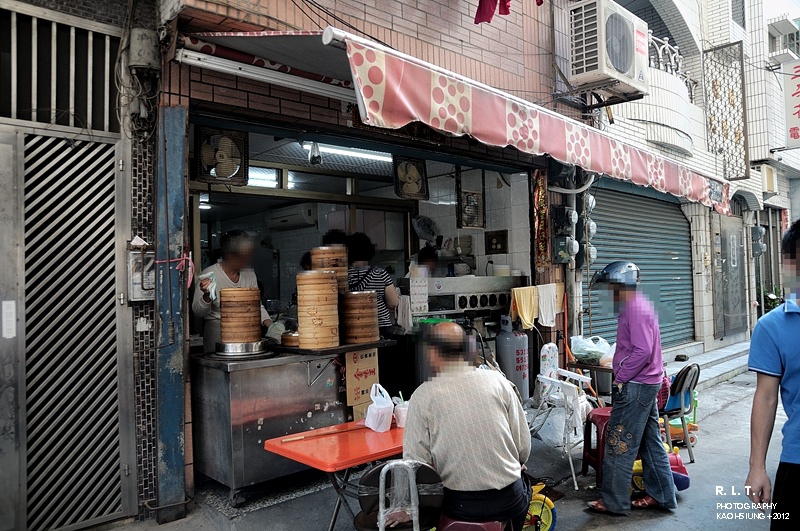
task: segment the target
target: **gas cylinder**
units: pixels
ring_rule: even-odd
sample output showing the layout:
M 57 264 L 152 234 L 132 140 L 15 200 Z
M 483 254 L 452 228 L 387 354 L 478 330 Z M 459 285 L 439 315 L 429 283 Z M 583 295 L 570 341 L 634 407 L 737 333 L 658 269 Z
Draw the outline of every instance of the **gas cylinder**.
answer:
M 523 331 L 520 330 L 513 332 L 515 339 L 515 368 L 513 381 L 517 387 L 523 400 L 529 398 L 529 346 L 528 335 Z
M 510 316 L 503 316 L 501 319 L 501 331 L 496 337 L 496 355 L 498 364 L 508 380 L 516 385 L 523 399 L 529 398 L 528 371 L 527 338 L 523 332 L 522 335 L 525 336 L 525 350 L 524 354 L 518 353 L 522 342 L 518 334 L 512 331 L 512 326 Z

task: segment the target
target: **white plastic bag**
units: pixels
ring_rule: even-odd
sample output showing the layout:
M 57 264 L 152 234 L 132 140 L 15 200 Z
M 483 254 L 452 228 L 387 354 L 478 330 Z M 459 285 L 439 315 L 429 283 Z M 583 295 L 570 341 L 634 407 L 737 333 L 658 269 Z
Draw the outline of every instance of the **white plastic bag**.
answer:
M 613 367 L 613 358 L 615 353 L 616 343 L 611 344 L 609 351 L 600 358 L 599 365 L 605 367 L 609 368 Z
M 370 397 L 372 401 L 368 408 L 365 421 L 365 426 L 377 432 L 386 432 L 391 428 L 394 406 L 389 394 L 380 384 L 373 384 L 370 393 Z
M 581 336 L 571 336 L 571 350 L 577 361 L 584 363 L 596 365 L 599 364 L 600 358 L 609 352 L 610 346 L 606 340 L 599 336 L 594 336 L 589 338 L 585 338 Z

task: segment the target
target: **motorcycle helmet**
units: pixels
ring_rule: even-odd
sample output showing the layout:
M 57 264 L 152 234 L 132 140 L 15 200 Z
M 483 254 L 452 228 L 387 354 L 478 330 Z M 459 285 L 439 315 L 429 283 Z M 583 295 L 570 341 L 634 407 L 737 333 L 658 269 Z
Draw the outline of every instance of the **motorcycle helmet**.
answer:
M 592 280 L 591 285 L 599 284 L 603 283 L 621 285 L 627 287 L 637 287 L 640 276 L 640 268 L 635 264 L 628 261 L 615 261 L 605 266 L 602 270 L 595 272 Z

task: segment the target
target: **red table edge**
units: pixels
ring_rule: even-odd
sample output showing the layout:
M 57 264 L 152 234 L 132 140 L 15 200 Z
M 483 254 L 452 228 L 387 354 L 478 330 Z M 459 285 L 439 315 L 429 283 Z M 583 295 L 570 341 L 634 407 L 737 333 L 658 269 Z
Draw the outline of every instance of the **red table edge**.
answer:
M 353 459 L 338 463 L 334 466 L 326 467 L 322 467 L 297 458 L 305 456 L 302 454 L 296 454 L 291 451 L 291 444 L 303 442 L 301 440 L 284 443 L 280 442 L 284 439 L 303 434 L 302 433 L 296 434 L 289 434 L 264 441 L 264 450 L 268 451 L 318 470 L 329 473 L 338 472 L 357 466 L 369 463 L 376 460 L 388 458 L 402 453 L 402 442 L 397 446 L 378 452 L 370 454 L 362 459 Z M 322 431 L 329 435 L 335 435 L 341 432 L 346 433 L 352 433 L 344 430 L 358 424 L 364 422 L 362 420 L 314 430 L 305 433 L 312 433 L 317 437 L 322 438 L 323 436 L 317 434 Z M 392 430 L 403 430 L 393 425 Z M 364 430 L 370 430 L 365 427 Z

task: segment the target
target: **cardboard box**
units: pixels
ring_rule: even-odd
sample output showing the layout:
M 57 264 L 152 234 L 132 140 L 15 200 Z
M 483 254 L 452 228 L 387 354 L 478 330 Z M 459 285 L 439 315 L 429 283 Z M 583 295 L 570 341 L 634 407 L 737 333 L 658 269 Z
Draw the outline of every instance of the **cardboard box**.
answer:
M 378 349 L 370 349 L 361 351 L 349 352 L 345 354 L 345 364 L 347 403 L 348 407 L 371 402 L 369 395 L 372 385 L 379 382 L 378 367 Z

